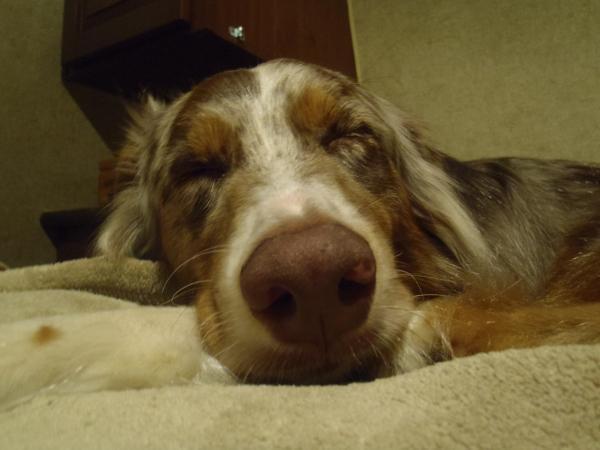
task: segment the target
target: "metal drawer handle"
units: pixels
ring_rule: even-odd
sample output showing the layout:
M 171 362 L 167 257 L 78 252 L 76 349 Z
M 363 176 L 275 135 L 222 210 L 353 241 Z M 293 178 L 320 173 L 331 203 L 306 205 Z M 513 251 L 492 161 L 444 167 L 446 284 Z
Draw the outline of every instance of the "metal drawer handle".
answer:
M 230 26 L 228 27 L 229 35 L 235 39 L 241 41 L 245 41 L 245 31 L 243 26 L 239 25 L 237 26 Z

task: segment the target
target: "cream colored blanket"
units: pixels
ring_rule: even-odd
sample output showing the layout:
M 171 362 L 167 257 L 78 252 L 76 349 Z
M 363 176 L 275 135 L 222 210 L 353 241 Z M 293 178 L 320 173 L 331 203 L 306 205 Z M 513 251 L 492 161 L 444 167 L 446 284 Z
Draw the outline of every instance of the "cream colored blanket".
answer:
M 407 374 L 373 382 L 343 386 L 297 387 L 200 384 L 128 391 L 105 391 L 76 394 L 39 394 L 27 402 L 0 413 L 0 449 L 96 449 L 168 449 L 173 448 L 224 449 L 344 449 L 365 448 L 430 449 L 469 448 L 600 448 L 600 346 L 564 346 L 494 353 L 443 363 Z M 100 258 L 0 272 L 0 325 L 34 317 L 80 313 L 132 307 L 132 303 L 157 304 L 163 300 L 160 268 L 155 264 L 131 260 L 118 264 Z

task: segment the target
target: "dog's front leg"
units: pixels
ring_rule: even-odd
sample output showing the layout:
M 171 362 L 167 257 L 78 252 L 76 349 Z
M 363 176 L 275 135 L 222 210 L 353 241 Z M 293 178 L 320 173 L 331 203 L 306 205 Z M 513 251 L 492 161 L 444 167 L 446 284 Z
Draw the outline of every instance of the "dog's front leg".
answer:
M 135 308 L 83 314 L 45 317 L 0 326 L 0 406 L 6 407 L 42 392 L 87 392 L 108 389 L 118 390 L 123 389 L 155 387 L 199 381 L 231 381 L 230 377 L 224 368 L 202 350 L 197 330 L 196 316 L 193 308 L 133 307 Z
M 413 370 L 438 361 L 471 355 L 483 352 L 500 351 L 512 348 L 528 348 L 546 345 L 588 344 L 600 342 L 600 303 L 556 303 L 551 297 L 534 301 L 529 300 L 520 293 L 507 291 L 499 294 L 489 295 L 469 292 L 455 297 L 444 297 L 424 303 L 415 313 L 404 334 L 400 353 L 397 362 L 398 370 L 402 372 Z

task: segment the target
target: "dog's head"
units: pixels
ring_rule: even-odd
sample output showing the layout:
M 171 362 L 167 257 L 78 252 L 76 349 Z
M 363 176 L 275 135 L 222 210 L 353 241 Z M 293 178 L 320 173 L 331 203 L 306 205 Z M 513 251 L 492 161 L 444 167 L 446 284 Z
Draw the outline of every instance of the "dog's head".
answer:
M 317 67 L 293 61 L 273 61 L 249 70 L 226 72 L 206 80 L 168 106 L 151 100 L 136 119 L 121 159 L 133 165 L 135 177 L 131 185 L 120 193 L 98 240 L 102 253 L 117 255 L 159 254 L 194 291 L 202 337 L 207 350 L 239 377 L 253 381 L 296 382 L 328 382 L 394 367 L 394 358 L 414 309 L 415 295 L 452 289 L 454 265 L 486 253 L 482 239 L 454 193 L 451 181 L 441 168 L 443 157 L 422 144 L 416 131 L 393 106 L 373 96 L 342 75 Z

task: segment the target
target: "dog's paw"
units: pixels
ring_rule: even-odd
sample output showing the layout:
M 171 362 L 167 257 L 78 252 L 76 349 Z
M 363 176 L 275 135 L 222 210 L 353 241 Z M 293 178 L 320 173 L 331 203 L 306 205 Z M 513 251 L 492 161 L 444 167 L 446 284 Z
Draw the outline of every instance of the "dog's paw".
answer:
M 436 308 L 428 305 L 416 311 L 413 317 L 409 322 L 407 328 L 405 329 L 400 350 L 397 357 L 396 364 L 398 372 L 403 373 L 415 370 L 434 363 L 447 360 L 452 359 L 453 355 L 452 348 L 449 342 L 446 334 L 443 320 L 440 320 L 440 315 Z

